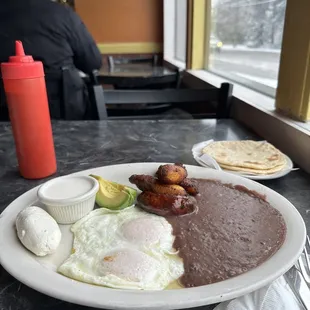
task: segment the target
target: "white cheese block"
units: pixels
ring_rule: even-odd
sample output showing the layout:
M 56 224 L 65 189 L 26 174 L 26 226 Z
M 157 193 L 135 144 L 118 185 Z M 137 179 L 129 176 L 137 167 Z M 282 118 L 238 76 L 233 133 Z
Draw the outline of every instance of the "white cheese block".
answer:
M 55 252 L 61 240 L 61 232 L 59 227 L 56 221 L 45 211 L 41 208 L 35 206 L 31 206 L 26 208 L 19 213 L 16 219 L 16 225 L 17 233 L 18 237 L 23 245 L 29 250 L 38 256 L 44 256 Z

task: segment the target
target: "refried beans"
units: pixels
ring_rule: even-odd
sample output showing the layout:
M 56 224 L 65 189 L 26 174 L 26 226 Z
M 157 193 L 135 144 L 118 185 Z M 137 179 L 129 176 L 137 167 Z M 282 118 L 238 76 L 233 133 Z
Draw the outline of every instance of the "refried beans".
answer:
M 191 179 L 196 183 L 200 194 L 196 196 L 199 208 L 198 213 L 185 216 L 175 216 L 167 217 L 173 228 L 176 238 L 174 244 L 184 262 L 185 273 L 179 280 L 181 285 L 185 287 L 193 287 L 218 282 L 244 273 L 256 267 L 265 261 L 279 249 L 285 240 L 286 228 L 282 215 L 267 202 L 264 197 L 241 186 L 234 186 L 216 181 L 203 179 Z

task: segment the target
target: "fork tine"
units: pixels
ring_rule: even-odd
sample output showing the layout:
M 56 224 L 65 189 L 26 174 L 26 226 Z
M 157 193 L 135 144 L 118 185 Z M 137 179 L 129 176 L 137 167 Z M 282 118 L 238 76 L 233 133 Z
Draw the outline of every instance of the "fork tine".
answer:
M 308 235 L 307 234 L 305 249 L 304 247 L 305 258 L 308 270 L 309 275 L 310 277 L 310 266 L 309 255 L 307 249 L 307 244 L 310 250 L 310 239 Z
M 309 276 L 307 271 L 305 267 L 305 265 L 301 256 L 300 256 L 298 260 L 298 264 L 297 262 L 300 271 L 302 275 L 302 276 L 309 287 L 310 283 L 310 276 Z

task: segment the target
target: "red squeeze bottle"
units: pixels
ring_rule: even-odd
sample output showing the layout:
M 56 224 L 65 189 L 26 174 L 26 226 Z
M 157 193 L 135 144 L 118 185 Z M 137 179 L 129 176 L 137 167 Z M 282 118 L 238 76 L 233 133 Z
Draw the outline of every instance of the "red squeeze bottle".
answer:
M 47 95 L 43 67 L 42 62 L 34 61 L 32 56 L 25 55 L 22 43 L 21 41 L 16 41 L 16 55 L 9 58 L 9 63 L 1 63 L 1 70 L 10 118 L 15 142 L 16 150 L 20 173 L 24 178 L 31 179 L 40 179 L 51 175 L 55 173 L 57 169 L 53 138 Z

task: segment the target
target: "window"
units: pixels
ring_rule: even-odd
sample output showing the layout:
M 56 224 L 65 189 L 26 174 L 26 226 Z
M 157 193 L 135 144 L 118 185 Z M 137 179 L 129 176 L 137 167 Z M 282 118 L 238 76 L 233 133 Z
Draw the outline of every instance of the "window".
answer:
M 188 0 L 164 0 L 164 59 L 174 63 L 180 67 L 185 67 L 186 57 L 187 35 L 187 10 Z
M 276 111 L 303 122 L 310 121 L 310 64 L 309 57 L 310 35 L 310 21 L 309 17 L 310 5 L 310 0 L 289 1 L 285 0 L 188 0 L 185 8 L 183 0 L 164 0 L 164 59 L 169 63 L 181 68 L 185 67 L 184 61 L 177 60 L 186 58 L 186 68 L 191 69 L 190 74 L 198 75 L 212 85 L 219 80 L 229 80 L 234 84 L 240 84 L 245 87 L 254 90 L 253 96 L 259 96 L 272 103 Z M 186 28 L 186 52 L 184 53 L 184 41 L 176 36 L 185 35 L 181 20 L 182 4 L 183 6 L 183 16 L 187 15 Z M 183 49 L 177 51 L 176 46 Z
M 186 50 L 187 28 L 187 0 L 175 0 L 175 13 L 176 11 L 175 20 L 175 58 L 180 61 L 185 62 L 186 60 Z
M 208 38 L 209 47 L 206 62 L 206 69 L 210 71 L 270 96 L 274 97 L 278 83 L 278 77 L 285 12 L 286 6 L 286 0 L 211 0 L 211 17 L 210 34 Z

